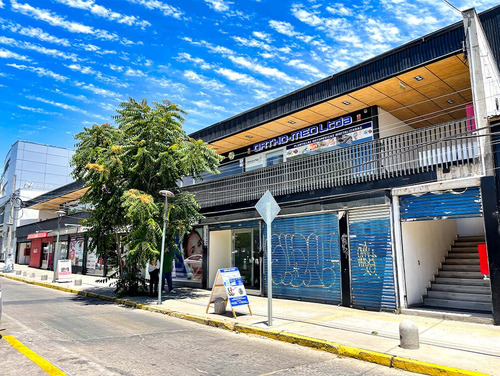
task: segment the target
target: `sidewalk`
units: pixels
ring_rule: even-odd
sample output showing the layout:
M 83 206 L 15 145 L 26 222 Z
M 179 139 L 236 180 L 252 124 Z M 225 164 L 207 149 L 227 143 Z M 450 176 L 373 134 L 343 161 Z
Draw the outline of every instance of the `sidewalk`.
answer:
M 116 302 L 156 311 L 160 309 L 166 314 L 232 330 L 260 335 L 317 348 L 346 356 L 350 356 L 417 372 L 434 375 L 482 373 L 492 375 L 500 375 L 500 326 L 493 326 L 490 319 L 482 319 L 486 324 L 450 320 L 412 315 L 365 311 L 324 304 L 273 298 L 273 327 L 267 327 L 267 297 L 249 296 L 250 305 L 253 315 L 249 314 L 247 307 L 236 307 L 237 320 L 233 318 L 231 310 L 224 315 L 215 315 L 213 306 L 206 312 L 210 291 L 190 288 L 177 288 L 177 294 L 163 294 L 163 304 L 158 307 L 156 298 L 144 297 L 127 297 Z M 16 270 L 21 271 L 21 276 L 14 273 L 0 273 L 0 275 L 14 279 L 46 285 L 53 285 L 91 296 L 104 295 L 99 298 L 114 297 L 113 288 L 95 281 L 100 277 L 73 275 L 74 279 L 82 279 L 82 286 L 77 286 L 72 282 L 52 284 L 52 272 L 16 265 Z M 404 350 L 399 347 L 399 323 L 406 319 L 412 320 L 419 328 L 420 340 L 420 350 Z M 48 280 L 41 280 L 41 275 L 48 275 Z M 464 373 L 460 370 L 473 371 Z

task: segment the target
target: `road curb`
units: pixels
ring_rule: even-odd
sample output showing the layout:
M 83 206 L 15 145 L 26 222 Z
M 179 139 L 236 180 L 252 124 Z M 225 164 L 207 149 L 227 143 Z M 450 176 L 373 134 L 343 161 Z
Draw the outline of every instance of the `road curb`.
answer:
M 276 330 L 263 328 L 212 318 L 174 311 L 170 309 L 153 306 L 113 296 L 69 288 L 64 286 L 53 285 L 48 283 L 33 281 L 12 275 L 0 274 L 4 278 L 53 289 L 112 302 L 131 307 L 165 315 L 235 332 L 260 336 L 280 341 L 329 352 L 339 356 L 353 358 L 389 367 L 432 376 L 488 376 L 487 374 L 450 367 L 416 360 L 354 347 L 348 346 L 333 342 Z

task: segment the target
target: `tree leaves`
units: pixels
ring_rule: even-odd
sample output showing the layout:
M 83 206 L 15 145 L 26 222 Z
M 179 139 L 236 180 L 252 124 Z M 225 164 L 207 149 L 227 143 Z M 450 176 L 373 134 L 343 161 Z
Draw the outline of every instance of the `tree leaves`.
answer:
M 92 227 L 89 232 L 100 256 L 109 253 L 112 242 L 104 239 L 115 238 L 115 247 L 120 254 L 120 241 L 124 229 L 129 230 L 124 239 L 130 251 L 127 256 L 127 262 L 137 268 L 144 267 L 151 258 L 158 257 L 161 244 L 161 228 L 164 197 L 159 194 L 159 190 L 168 189 L 176 195 L 169 200 L 168 211 L 169 225 L 166 231 L 166 243 L 169 248 L 177 247 L 176 241 L 202 217 L 193 195 L 182 191 L 176 183 L 186 176 L 200 178 L 202 173 L 209 172 L 216 173 L 220 158 L 213 149 L 207 147 L 203 141 L 189 138 L 182 128 L 185 112 L 177 105 L 166 100 L 161 103 L 153 102 L 150 107 L 145 99 L 139 102 L 130 97 L 128 102 L 120 103 L 115 119 L 116 127 L 109 124 L 95 125 L 75 135 L 77 149 L 73 158 L 74 177 L 84 181 L 88 190 L 81 200 L 95 207 L 85 224 Z

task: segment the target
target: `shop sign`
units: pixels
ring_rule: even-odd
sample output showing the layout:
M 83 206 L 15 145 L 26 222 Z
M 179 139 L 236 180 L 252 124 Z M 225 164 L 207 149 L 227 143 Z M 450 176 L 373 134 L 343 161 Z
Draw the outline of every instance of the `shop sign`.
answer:
M 291 132 L 287 134 L 261 142 L 253 145 L 253 151 L 258 152 L 281 145 L 283 145 L 306 138 L 334 130 L 335 129 L 347 126 L 353 123 L 351 115 L 332 121 L 330 121 L 299 130 Z
M 339 131 L 300 143 L 292 145 L 287 147 L 286 158 L 287 159 L 305 154 L 314 154 L 320 152 L 332 150 L 368 141 L 373 140 L 373 126 L 371 122 Z
M 265 156 L 262 154 L 258 154 L 260 155 L 255 155 L 250 157 L 246 157 L 245 160 L 245 167 L 246 171 L 249 171 L 258 168 L 264 167 L 265 165 Z
M 46 238 L 48 236 L 49 232 L 38 232 L 40 233 L 29 234 L 27 238 L 27 239 L 31 239 Z

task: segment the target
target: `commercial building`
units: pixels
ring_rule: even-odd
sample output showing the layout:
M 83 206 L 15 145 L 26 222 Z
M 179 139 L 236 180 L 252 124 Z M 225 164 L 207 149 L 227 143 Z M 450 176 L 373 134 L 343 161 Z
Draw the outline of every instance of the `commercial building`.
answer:
M 70 161 L 74 152 L 70 149 L 24 141 L 17 141 L 11 147 L 5 158 L 0 187 L 0 259 L 4 260 L 12 255 L 16 245 L 16 228 L 25 224 L 35 222 L 43 219 L 55 217 L 55 213 L 51 211 L 41 211 L 28 209 L 23 207 L 23 202 L 37 196 L 73 181 L 71 174 Z M 21 260 L 12 260 L 19 263 Z
M 246 286 L 266 293 L 265 243 L 268 235 L 272 240 L 273 294 L 292 298 L 317 300 L 356 308 L 393 311 L 410 307 L 446 310 L 469 310 L 492 313 L 495 323 L 500 324 L 500 262 L 498 222 L 498 131 L 500 123 L 500 6 L 478 15 L 473 9 L 464 12 L 464 21 L 427 35 L 303 88 L 194 133 L 192 137 L 202 139 L 224 156 L 219 175 L 206 176 L 203 181 L 185 180 L 183 188 L 194 194 L 206 217 L 197 226 L 198 241 L 204 245 L 203 260 L 197 259 L 203 271 L 204 285 L 211 288 L 218 268 L 238 266 Z M 282 207 L 269 235 L 254 205 L 268 189 Z M 480 259 L 477 247 L 487 250 Z M 486 261 L 489 271 L 479 264 Z

